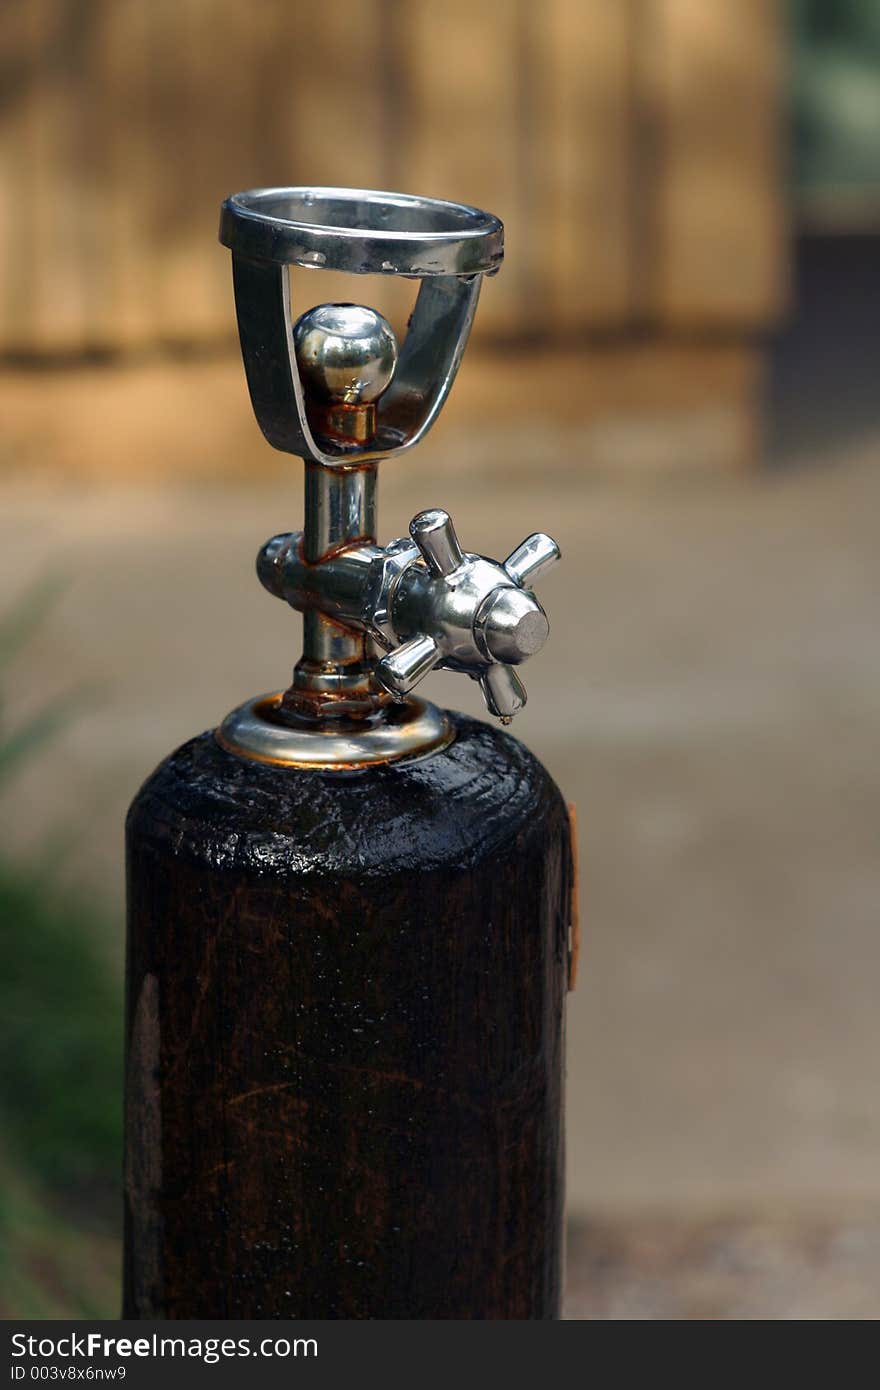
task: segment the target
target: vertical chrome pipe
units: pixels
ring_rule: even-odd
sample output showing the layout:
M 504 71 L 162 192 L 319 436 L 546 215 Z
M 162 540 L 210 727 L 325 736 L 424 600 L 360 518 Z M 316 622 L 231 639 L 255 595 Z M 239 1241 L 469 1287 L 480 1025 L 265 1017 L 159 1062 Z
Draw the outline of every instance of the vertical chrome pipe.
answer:
M 317 563 L 346 546 L 358 541 L 373 541 L 376 536 L 376 492 L 377 470 L 375 461 L 351 467 L 328 468 L 314 462 L 305 462 L 305 512 L 304 535 L 305 559 L 310 563 Z
M 381 697 L 375 692 L 371 676 L 375 657 L 368 637 L 338 623 L 314 610 L 303 613 L 303 655 L 294 669 L 292 686 L 283 699 L 285 708 L 299 716 L 320 720 L 361 717 L 374 710 Z M 303 557 L 308 564 L 318 564 L 349 546 L 375 540 L 377 467 L 375 462 L 331 468 L 309 461 L 305 465 L 305 514 L 303 538 Z

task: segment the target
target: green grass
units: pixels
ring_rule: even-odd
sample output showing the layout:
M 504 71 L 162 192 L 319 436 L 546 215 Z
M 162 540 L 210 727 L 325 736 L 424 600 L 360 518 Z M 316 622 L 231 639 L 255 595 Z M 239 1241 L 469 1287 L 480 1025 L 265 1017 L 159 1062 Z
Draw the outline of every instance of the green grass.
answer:
M 67 900 L 47 883 L 0 862 L 0 952 L 4 965 L 0 981 L 0 1102 L 5 1140 L 11 1150 L 26 1156 L 31 1174 L 54 1189 L 71 1193 L 92 1189 L 116 1169 L 121 1148 L 121 992 L 93 943 L 97 934 L 84 906 Z
M 45 1189 L 31 1182 L 24 1170 L 4 1153 L 0 1153 L 0 1319 L 86 1318 L 116 1318 L 119 1314 L 120 1243 L 114 1231 L 74 1216 Z
M 122 1136 L 122 985 L 95 943 L 107 937 L 100 908 L 71 894 L 47 865 L 12 864 L 0 857 L 0 1187 L 0 1318 L 112 1317 L 118 1314 L 120 1184 Z M 31 752 L 57 734 L 70 721 L 75 701 L 69 699 L 38 711 L 24 724 L 0 734 L 0 787 L 5 787 Z M 53 580 L 34 587 L 0 624 L 0 676 L 7 682 L 16 655 L 51 607 L 61 589 Z

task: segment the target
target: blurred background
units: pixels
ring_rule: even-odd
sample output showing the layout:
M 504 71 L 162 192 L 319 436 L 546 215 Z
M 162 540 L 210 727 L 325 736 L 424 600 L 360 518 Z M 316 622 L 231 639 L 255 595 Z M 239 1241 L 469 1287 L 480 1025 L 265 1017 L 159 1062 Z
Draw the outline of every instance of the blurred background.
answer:
M 215 241 L 219 201 L 238 188 L 304 182 L 392 187 L 477 203 L 505 219 L 508 260 L 484 290 L 472 344 L 446 412 L 423 448 L 382 469 L 380 536 L 401 534 L 414 510 L 439 503 L 454 512 L 465 547 L 503 554 L 529 529 L 550 530 L 566 557 L 542 587 L 555 639 L 528 672 L 531 702 L 515 726 L 578 806 L 581 831 L 582 971 L 569 1013 L 569 1316 L 580 1318 L 844 1318 L 880 1316 L 880 1096 L 877 1083 L 880 752 L 878 291 L 880 287 L 880 0 L 338 0 L 320 7 L 300 0 L 8 0 L 0 46 L 0 716 L 0 1119 L 0 1315 L 117 1315 L 124 813 L 134 791 L 165 753 L 251 694 L 284 684 L 298 645 L 298 620 L 258 589 L 252 559 L 266 536 L 300 524 L 301 466 L 265 445 L 250 412 L 235 336 L 229 256 Z M 403 325 L 412 288 L 296 271 L 294 303 L 360 297 Z M 462 680 L 433 677 L 433 698 L 483 715 Z

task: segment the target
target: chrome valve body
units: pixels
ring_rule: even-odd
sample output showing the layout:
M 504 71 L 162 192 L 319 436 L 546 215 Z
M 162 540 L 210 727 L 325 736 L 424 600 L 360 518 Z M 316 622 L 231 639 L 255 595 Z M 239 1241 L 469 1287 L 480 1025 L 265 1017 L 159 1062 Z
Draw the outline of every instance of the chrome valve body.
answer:
M 267 590 L 302 612 L 318 611 L 338 622 L 363 629 L 386 653 L 376 662 L 372 681 L 396 700 L 403 700 L 436 666 L 466 673 L 479 681 L 489 711 L 507 722 L 525 702 L 525 691 L 513 668 L 541 650 L 550 631 L 546 615 L 529 588 L 539 573 L 560 557 L 555 541 L 540 532 L 526 539 L 502 564 L 480 555 L 462 552 L 450 517 L 439 509 L 419 513 L 410 525 L 410 536 L 393 541 L 386 547 L 370 544 L 348 547 L 318 566 L 307 563 L 303 533 L 278 536 L 268 542 L 257 559 L 258 574 Z
M 259 551 L 258 574 L 267 590 L 303 613 L 304 650 L 287 692 L 249 702 L 227 717 L 217 734 L 222 744 L 243 755 L 297 765 L 349 768 L 424 753 L 448 743 L 452 729 L 441 712 L 411 697 L 412 690 L 437 666 L 458 671 L 478 680 L 489 712 L 507 724 L 527 699 L 516 668 L 542 648 L 549 633 L 549 620 L 530 588 L 540 572 L 560 558 L 557 543 L 540 531 L 528 537 L 502 563 L 462 549 L 451 519 L 441 508 L 418 513 L 406 536 L 381 547 L 375 540 L 377 461 L 410 448 L 430 427 L 453 381 L 467 340 L 483 275 L 497 271 L 503 247 L 501 223 L 476 209 L 403 195 L 332 189 L 276 189 L 236 195 L 224 203 L 220 238 L 231 248 L 242 349 L 254 410 L 265 435 L 274 446 L 300 455 L 306 463 L 304 530 L 274 537 Z M 422 283 L 406 337 L 399 348 L 388 322 L 374 310 L 357 304 L 320 304 L 292 324 L 287 276 L 293 265 L 415 276 Z

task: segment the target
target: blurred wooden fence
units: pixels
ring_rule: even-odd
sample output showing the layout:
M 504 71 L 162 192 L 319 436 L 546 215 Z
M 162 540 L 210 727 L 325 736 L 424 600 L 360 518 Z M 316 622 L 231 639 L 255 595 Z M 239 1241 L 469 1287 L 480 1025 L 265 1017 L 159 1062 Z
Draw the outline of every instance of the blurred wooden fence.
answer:
M 508 260 L 478 316 L 483 337 L 553 337 L 563 341 L 648 325 L 667 331 L 713 328 L 741 335 L 775 317 L 783 291 L 778 132 L 782 0 L 372 0 L 6 0 L 0 51 L 0 354 L 44 354 L 212 341 L 231 334 L 229 258 L 215 242 L 218 203 L 234 189 L 276 183 L 333 183 L 394 187 L 478 203 L 501 215 L 508 226 Z

